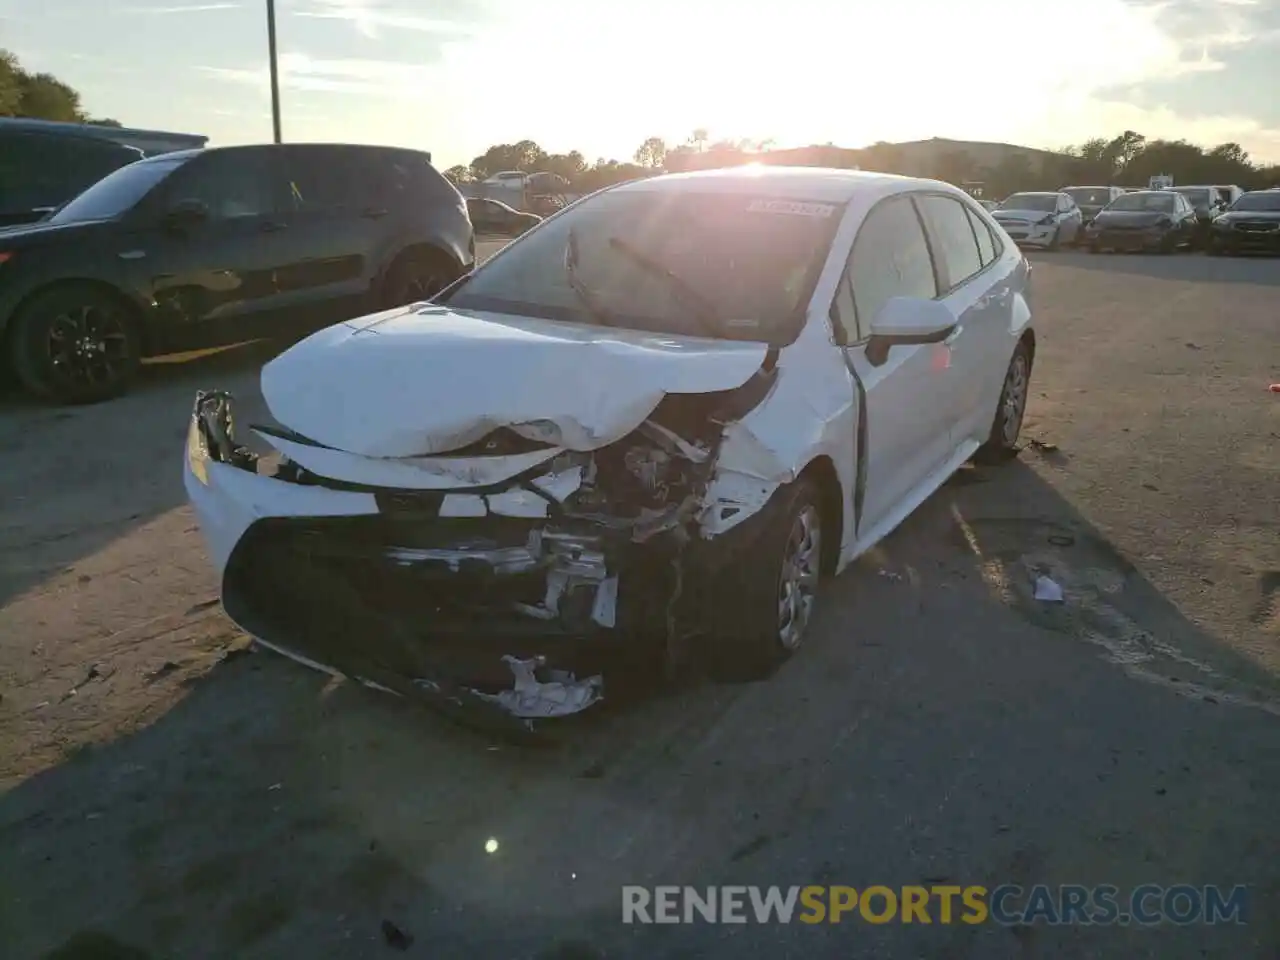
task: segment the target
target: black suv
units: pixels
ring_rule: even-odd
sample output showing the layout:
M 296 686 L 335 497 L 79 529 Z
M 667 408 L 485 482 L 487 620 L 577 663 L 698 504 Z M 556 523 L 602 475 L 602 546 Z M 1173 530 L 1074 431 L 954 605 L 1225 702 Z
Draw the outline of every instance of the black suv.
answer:
M 111 173 L 39 223 L 0 231 L 0 330 L 14 374 L 29 391 L 64 402 L 91 402 L 124 392 L 143 357 L 264 338 L 293 336 L 372 311 L 428 298 L 474 266 L 474 236 L 462 195 L 431 165 L 427 153 L 395 148 L 318 144 L 286 144 L 180 151 L 138 161 Z
M 9 226 L 38 221 L 103 177 L 121 167 L 144 158 L 143 152 L 133 147 L 92 137 L 0 127 L 0 226 Z

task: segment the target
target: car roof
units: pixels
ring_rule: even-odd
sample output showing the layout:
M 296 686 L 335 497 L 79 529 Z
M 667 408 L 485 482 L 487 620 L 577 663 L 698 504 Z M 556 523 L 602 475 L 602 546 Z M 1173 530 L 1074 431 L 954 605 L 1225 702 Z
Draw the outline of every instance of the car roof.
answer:
M 1074 185 L 1062 187 L 1059 192 L 1082 189 L 1097 190 L 1124 189 L 1123 188 L 1107 185 L 1089 185 Z
M 1129 195 L 1171 195 L 1179 192 L 1174 189 L 1139 189 L 1137 190 L 1129 191 Z
M 1054 197 L 1063 191 L 1017 191 L 1009 196 L 1035 196 Z
M 941 182 L 881 173 L 832 168 L 751 165 L 663 175 L 626 182 L 612 189 L 627 192 L 702 192 L 756 194 L 785 199 L 808 200 L 845 203 L 857 196 L 872 197 L 893 194 L 912 186 L 943 190 L 950 193 L 963 194 L 958 188 Z
M 172 151 L 147 158 L 147 162 L 177 158 L 187 158 L 206 155 L 269 149 L 284 149 L 309 151 L 314 149 L 337 148 L 362 151 L 413 154 L 429 159 L 429 152 L 412 148 L 366 144 L 330 143 L 308 143 L 260 144 L 233 145 L 218 147 Z

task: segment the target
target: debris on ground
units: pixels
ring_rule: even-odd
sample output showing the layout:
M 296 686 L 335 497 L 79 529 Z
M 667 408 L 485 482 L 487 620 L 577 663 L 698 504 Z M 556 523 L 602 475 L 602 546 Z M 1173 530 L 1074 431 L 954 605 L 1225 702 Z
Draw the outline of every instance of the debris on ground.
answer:
M 401 951 L 407 951 L 413 942 L 413 936 L 400 928 L 389 920 L 383 919 L 381 928 L 384 939 L 388 946 Z
M 1059 446 L 1055 443 L 1034 438 L 1029 441 L 1030 446 L 1038 452 L 1045 453 L 1050 453 L 1058 451 Z
M 60 699 L 64 702 L 77 694 L 78 691 L 93 680 L 104 678 L 104 674 L 100 672 L 98 666 L 95 664 L 90 666 L 84 678 L 78 683 L 71 687 L 69 691 Z
M 1035 580 L 1034 598 L 1039 601 L 1055 603 L 1062 603 L 1065 599 L 1062 587 L 1048 576 L 1041 575 Z

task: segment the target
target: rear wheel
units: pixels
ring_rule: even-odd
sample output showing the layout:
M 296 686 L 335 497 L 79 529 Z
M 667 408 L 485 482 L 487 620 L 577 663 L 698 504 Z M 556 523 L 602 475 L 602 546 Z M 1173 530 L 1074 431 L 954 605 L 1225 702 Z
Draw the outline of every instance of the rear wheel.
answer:
M 977 462 L 987 464 L 998 463 L 1010 458 L 1016 452 L 1029 392 L 1029 382 L 1032 364 L 1032 355 L 1028 344 L 1025 340 L 1019 342 L 1009 363 L 989 437 L 974 457 Z
M 456 278 L 458 269 L 442 254 L 416 251 L 402 254 L 388 271 L 382 286 L 380 307 L 388 309 L 430 299 Z
M 1057 227 L 1054 232 L 1046 248 L 1050 251 L 1056 251 L 1060 248 L 1061 227 Z
M 12 368 L 22 385 L 34 395 L 68 404 L 94 403 L 125 393 L 137 373 L 141 358 L 141 345 L 136 316 L 124 301 L 99 287 L 83 283 L 68 283 L 38 294 L 18 312 L 10 343 Z

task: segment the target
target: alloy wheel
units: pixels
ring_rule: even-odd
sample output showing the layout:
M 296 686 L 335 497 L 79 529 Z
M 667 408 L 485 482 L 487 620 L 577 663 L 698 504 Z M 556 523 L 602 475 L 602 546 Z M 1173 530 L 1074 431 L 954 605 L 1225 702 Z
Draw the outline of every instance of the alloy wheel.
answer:
M 1020 349 L 1013 358 L 1006 376 L 1002 414 L 1002 438 L 1006 446 L 1012 447 L 1018 439 L 1025 410 L 1029 379 L 1029 365 L 1026 353 Z
M 58 312 L 49 324 L 46 348 L 52 378 L 69 387 L 93 387 L 113 382 L 128 371 L 130 359 L 126 320 L 122 312 L 104 304 L 95 304 Z
M 795 650 L 800 644 L 814 609 L 820 573 L 821 543 L 821 526 L 817 508 L 807 503 L 794 521 L 785 545 L 779 582 L 778 601 L 778 641 L 785 650 Z

